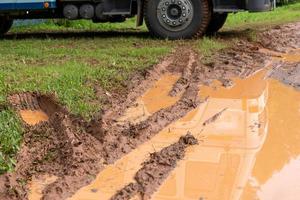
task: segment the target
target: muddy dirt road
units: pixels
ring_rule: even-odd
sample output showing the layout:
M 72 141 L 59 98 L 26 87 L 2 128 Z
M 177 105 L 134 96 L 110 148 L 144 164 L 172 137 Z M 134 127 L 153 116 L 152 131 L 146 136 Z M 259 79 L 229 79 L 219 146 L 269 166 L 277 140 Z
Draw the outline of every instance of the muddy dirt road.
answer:
M 18 111 L 24 122 L 24 140 L 18 156 L 15 172 L 0 176 L 0 199 L 68 199 L 72 200 L 127 199 L 153 199 L 158 200 L 173 199 L 209 199 L 235 200 L 270 199 L 298 199 L 300 195 L 299 173 L 300 163 L 300 22 L 276 27 L 259 34 L 257 42 L 250 42 L 245 39 L 239 39 L 234 46 L 214 53 L 210 62 L 205 62 L 189 47 L 179 48 L 152 69 L 143 74 L 135 75 L 128 87 L 129 94 L 110 97 L 112 108 L 101 113 L 88 123 L 80 117 L 71 115 L 67 109 L 58 104 L 54 96 L 36 93 L 23 93 L 11 95 L 9 101 L 14 109 Z

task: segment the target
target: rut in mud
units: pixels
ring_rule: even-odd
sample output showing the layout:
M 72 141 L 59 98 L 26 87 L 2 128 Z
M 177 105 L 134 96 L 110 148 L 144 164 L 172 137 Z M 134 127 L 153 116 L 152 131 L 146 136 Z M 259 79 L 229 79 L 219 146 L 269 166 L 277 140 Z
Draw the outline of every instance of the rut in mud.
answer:
M 126 123 L 121 125 L 114 120 L 105 120 L 112 115 L 118 116 L 121 108 L 126 108 L 128 105 L 115 106 L 119 108 L 110 113 L 86 123 L 82 118 L 69 114 L 67 110 L 58 104 L 54 97 L 35 93 L 23 93 L 14 95 L 9 98 L 11 105 L 20 112 L 24 121 L 29 124 L 25 126 L 24 139 L 21 150 L 18 154 L 17 161 L 16 172 L 1 176 L 0 199 L 26 199 L 28 194 L 26 184 L 19 184 L 20 181 L 27 183 L 35 176 L 46 174 L 54 175 L 58 177 L 56 181 L 46 187 L 43 191 L 43 199 L 61 199 L 69 196 L 82 186 L 86 185 L 91 181 L 93 176 L 103 168 L 107 163 L 112 163 L 119 158 L 150 138 L 173 121 L 183 116 L 189 111 L 197 106 L 199 102 L 198 95 L 198 80 L 194 79 L 192 84 L 186 89 L 180 100 L 173 105 L 158 111 L 145 120 L 137 124 Z M 146 76 L 143 87 L 147 88 L 153 80 L 158 79 L 161 74 L 167 71 L 166 67 L 171 63 L 167 61 L 162 62 L 166 64 L 159 65 Z M 131 104 L 141 91 L 141 87 L 137 86 L 128 97 L 124 104 Z M 31 118 L 39 118 L 40 112 L 45 116 L 41 120 L 37 119 L 35 123 L 31 123 L 32 119 L 28 119 L 23 113 L 32 114 Z M 185 66 L 179 66 L 183 69 Z
M 150 159 L 145 162 L 140 170 L 136 173 L 135 178 L 136 183 L 131 183 L 126 186 L 115 194 L 110 200 L 123 200 L 130 199 L 135 196 L 139 196 L 142 199 L 150 199 L 152 195 L 158 188 L 162 183 L 168 176 L 172 170 L 176 167 L 177 161 L 184 158 L 185 151 L 188 146 L 199 144 L 196 138 L 190 134 L 188 134 L 180 138 L 178 142 L 166 147 L 159 152 L 156 152 L 150 155 Z
M 179 48 L 152 69 L 134 76 L 128 87 L 129 94 L 112 94 L 109 100 L 110 107 L 88 123 L 81 117 L 70 114 L 67 109 L 59 104 L 54 96 L 35 93 L 23 93 L 12 95 L 8 99 L 12 107 L 19 112 L 24 121 L 24 139 L 17 160 L 15 172 L 0 176 L 0 199 L 28 199 L 28 186 L 32 179 L 45 175 L 56 176 L 55 180 L 43 188 L 42 199 L 65 199 L 73 195 L 78 189 L 91 183 L 95 176 L 111 164 L 124 157 L 152 138 L 169 125 L 185 116 L 206 100 L 199 99 L 199 85 L 210 85 L 213 81 L 218 80 L 222 86 L 230 88 L 234 83 L 231 79 L 235 77 L 246 78 L 265 67 L 272 59 L 269 54 L 259 49 L 266 48 L 278 51 L 282 57 L 282 53 L 300 47 L 299 27 L 300 23 L 297 23 L 274 28 L 259 35 L 260 42 L 250 42 L 243 40 L 239 40 L 234 47 L 217 52 L 208 60 L 202 59 L 202 64 L 198 55 L 188 47 Z M 143 164 L 136 174 L 134 182 L 126 186 L 115 195 L 112 199 L 127 199 L 131 196 L 138 195 L 148 200 L 153 193 L 162 183 L 170 172 L 176 167 L 176 163 L 184 157 L 186 147 L 195 143 L 195 139 L 188 135 L 158 152 L 150 155 L 150 159 Z M 134 107 L 138 99 L 165 74 L 175 75 L 179 77 L 168 92 L 168 98 L 177 97 L 172 103 L 148 113 L 141 121 L 120 120 L 128 108 Z M 279 80 L 286 84 L 299 89 L 299 64 L 280 65 L 281 61 L 271 64 L 272 69 L 268 76 Z M 203 124 L 208 126 L 220 117 L 226 108 L 217 112 Z M 273 42 L 275 37 L 277 43 Z

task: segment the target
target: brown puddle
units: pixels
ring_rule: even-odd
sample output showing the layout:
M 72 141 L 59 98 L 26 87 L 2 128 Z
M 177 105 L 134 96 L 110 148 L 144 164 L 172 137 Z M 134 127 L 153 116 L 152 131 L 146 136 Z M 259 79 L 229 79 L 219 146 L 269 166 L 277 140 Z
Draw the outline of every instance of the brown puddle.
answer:
M 236 188 L 246 181 L 251 169 L 250 164 L 254 163 L 256 153 L 262 146 L 267 133 L 266 106 L 266 102 L 268 94 L 267 81 L 263 80 L 264 73 L 263 71 L 245 80 L 236 80 L 236 85 L 228 91 L 231 95 L 224 95 L 223 88 L 215 91 L 205 87 L 201 87 L 203 96 L 211 96 L 207 102 L 202 104 L 183 118 L 171 124 L 150 140 L 119 160 L 113 165 L 108 166 L 99 174 L 94 182 L 78 191 L 71 199 L 77 200 L 108 199 L 127 184 L 133 181 L 133 177 L 150 153 L 157 151 L 175 142 L 189 131 L 199 139 L 204 138 L 204 143 L 199 146 L 191 147 L 185 158 L 153 197 L 153 199 L 198 199 L 201 197 L 206 197 L 203 199 L 225 199 L 233 193 L 242 194 L 235 192 Z M 227 108 L 217 120 L 203 127 L 203 123 L 225 108 Z M 237 177 L 244 177 L 237 183 Z
M 124 122 L 129 121 L 133 123 L 136 123 L 144 120 L 151 115 L 161 109 L 171 106 L 177 102 L 180 98 L 180 95 L 173 97 L 169 96 L 169 92 L 171 91 L 173 86 L 177 81 L 180 77 L 179 75 L 174 75 L 166 73 L 159 80 L 155 82 L 152 88 L 151 88 L 144 94 L 139 98 L 138 98 L 135 106 L 130 108 L 125 112 L 124 116 L 119 119 L 120 122 Z
M 22 119 L 28 124 L 33 126 L 41 122 L 49 120 L 48 119 L 48 115 L 44 112 L 41 110 L 21 110 L 19 111 Z

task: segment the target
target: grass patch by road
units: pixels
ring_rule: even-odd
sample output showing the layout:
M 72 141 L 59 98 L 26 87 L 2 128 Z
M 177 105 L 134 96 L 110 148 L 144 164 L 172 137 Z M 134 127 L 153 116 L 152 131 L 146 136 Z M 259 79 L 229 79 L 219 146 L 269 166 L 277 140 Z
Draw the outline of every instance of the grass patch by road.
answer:
M 295 3 L 280 7 L 276 8 L 274 11 L 270 12 L 260 12 L 256 13 L 242 12 L 235 14 L 230 14 L 227 20 L 225 25 L 224 30 L 236 29 L 253 28 L 257 28 L 279 24 L 290 22 L 299 21 L 300 19 L 300 2 L 296 3 Z

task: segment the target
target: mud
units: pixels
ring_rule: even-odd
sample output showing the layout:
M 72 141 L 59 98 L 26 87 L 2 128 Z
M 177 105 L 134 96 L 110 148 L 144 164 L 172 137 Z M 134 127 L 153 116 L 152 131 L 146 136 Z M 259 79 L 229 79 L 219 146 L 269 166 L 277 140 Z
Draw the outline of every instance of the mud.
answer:
M 153 138 L 161 132 L 169 134 L 175 132 L 173 139 L 181 135 L 182 130 L 193 129 L 193 135 L 204 134 L 214 129 L 225 133 L 222 127 L 224 123 L 236 118 L 232 110 L 223 104 L 219 106 L 216 98 L 235 99 L 229 105 L 236 109 L 244 110 L 245 102 L 249 102 L 249 113 L 255 113 L 260 111 L 262 106 L 257 105 L 248 99 L 259 97 L 263 99 L 267 93 L 260 94 L 266 84 L 256 83 L 257 77 L 261 78 L 261 69 L 267 66 L 272 69 L 267 75 L 299 90 L 299 73 L 298 52 L 291 53 L 295 48 L 299 48 L 299 31 L 300 23 L 293 23 L 265 31 L 259 35 L 259 42 L 251 42 L 244 40 L 236 40 L 234 46 L 214 53 L 209 59 L 204 58 L 199 62 L 198 55 L 188 47 L 182 47 L 175 50 L 160 63 L 152 68 L 134 75 L 124 91 L 104 91 L 100 88 L 95 88 L 95 92 L 106 99 L 107 105 L 104 110 L 100 111 L 89 123 L 81 117 L 70 114 L 66 108 L 59 104 L 55 96 L 28 92 L 11 95 L 8 99 L 12 108 L 19 112 L 24 121 L 24 137 L 20 151 L 17 156 L 17 164 L 14 172 L 0 176 L 0 199 L 25 199 L 29 198 L 56 199 L 65 199 L 71 196 L 79 189 L 90 184 L 94 180 L 96 175 L 117 163 L 144 144 L 150 145 Z M 149 199 L 157 189 L 159 197 L 161 185 L 163 185 L 174 168 L 178 169 L 177 163 L 185 154 L 186 147 L 194 143 L 184 139 L 191 136 L 187 136 L 182 138 L 176 143 L 150 155 L 150 159 L 143 164 L 140 169 L 135 171 L 134 182 L 122 185 L 120 190 L 112 199 L 123 199 L 138 198 Z M 236 124 L 230 124 L 237 129 L 222 137 L 216 134 L 210 135 L 203 141 L 210 145 L 221 145 L 220 141 L 224 139 L 227 148 L 230 140 L 250 127 L 254 134 L 262 128 L 264 124 L 256 121 L 246 129 Z M 48 176 L 55 178 L 37 189 L 30 192 L 28 187 Z M 132 109 L 133 113 L 144 106 L 150 108 L 146 111 L 142 109 L 140 114 L 126 118 L 128 110 Z M 217 105 L 215 109 L 211 109 L 204 117 L 200 114 L 206 105 L 212 105 Z M 236 156 L 222 158 L 222 164 L 227 159 L 232 160 L 232 164 L 237 164 Z M 194 198 L 199 198 L 198 192 L 187 190 Z M 233 145 L 243 145 L 240 140 L 234 140 Z M 250 84 L 252 89 L 245 93 L 245 88 Z M 216 97 L 213 91 L 222 88 Z M 228 195 L 223 186 L 220 193 Z M 223 178 L 227 180 L 232 184 L 231 176 Z M 96 189 L 92 188 L 92 193 L 98 194 Z M 156 95 L 165 87 L 161 95 Z M 259 51 L 263 48 L 271 51 Z M 169 82 L 164 87 L 161 83 Z M 154 95 L 157 99 L 149 99 Z M 259 99 L 257 104 L 263 104 Z M 157 195 L 153 197 L 159 199 Z
M 299 49 L 300 47 L 300 35 L 299 31 L 300 27 L 300 23 L 299 22 L 297 23 L 293 23 L 285 25 L 279 26 L 277 26 L 269 30 L 267 30 L 263 32 L 259 35 L 259 43 L 264 47 L 275 51 L 284 53 L 289 51 L 292 49 Z
M 43 117 L 47 116 L 47 121 L 41 122 L 33 126 L 25 126 L 23 141 L 20 152 L 17 157 L 17 164 L 15 168 L 15 172 L 1 176 L 0 179 L 4 186 L 0 188 L 0 195 L 1 199 L 26 199 L 28 195 L 26 185 L 34 177 L 43 174 L 50 174 L 59 177 L 58 181 L 63 177 L 74 176 L 87 178 L 89 173 L 93 173 L 93 170 L 97 170 L 94 163 L 100 160 L 100 156 L 97 152 L 101 151 L 101 145 L 95 138 L 88 134 L 84 134 L 79 122 L 80 120 L 68 114 L 66 109 L 59 105 L 54 96 L 41 95 L 37 93 L 22 93 L 9 97 L 9 102 L 22 114 L 25 108 L 29 112 L 36 112 L 33 110 L 39 110 L 43 112 Z M 80 184 L 84 185 L 87 182 L 82 179 Z
M 194 52 L 190 52 L 190 54 L 185 57 L 190 59 L 185 63 L 186 65 L 184 69 L 183 69 L 181 73 L 182 73 L 181 78 L 174 84 L 173 89 L 169 92 L 170 96 L 175 96 L 186 89 L 188 86 L 189 80 L 192 76 L 193 72 L 195 69 L 197 63 L 196 60 L 196 55 Z M 181 61 L 182 62 L 182 58 L 179 58 Z
M 17 163 L 15 172 L 1 176 L 1 199 L 26 199 L 28 195 L 27 183 L 31 181 L 33 177 L 38 178 L 42 174 L 54 176 L 58 177 L 56 181 L 46 186 L 42 192 L 43 199 L 64 199 L 81 187 L 88 184 L 92 180 L 94 175 L 100 171 L 106 163 L 112 163 L 119 158 L 150 138 L 170 123 L 175 120 L 183 116 L 190 110 L 198 105 L 196 79 L 194 85 L 189 86 L 178 102 L 176 104 L 160 110 L 153 114 L 146 120 L 135 125 L 129 123 L 120 125 L 107 116 L 114 116 L 113 119 L 118 118 L 121 114 L 122 110 L 131 105 L 133 100 L 149 87 L 152 85 L 154 80 L 158 80 L 162 73 L 166 73 L 166 67 L 171 63 L 167 60 L 153 69 L 141 82 L 127 97 L 124 103 L 117 102 L 117 109 L 96 118 L 89 122 L 84 121 L 81 117 L 71 115 L 64 107 L 58 104 L 54 96 L 49 96 L 36 93 L 23 93 L 12 95 L 8 99 L 13 107 L 22 114 L 23 109 L 29 112 L 41 111 L 47 116 L 47 120 L 42 120 L 34 126 L 25 126 L 24 136 L 24 140 L 17 158 Z M 22 185 L 18 180 L 22 180 Z
M 145 162 L 140 170 L 136 173 L 135 178 L 136 183 L 131 183 L 126 186 L 115 194 L 110 200 L 123 200 L 130 199 L 137 195 L 141 197 L 141 199 L 150 199 L 152 195 L 158 188 L 176 166 L 178 160 L 180 160 L 184 158 L 186 148 L 191 145 L 195 145 L 199 143 L 196 138 L 190 134 L 188 134 L 180 138 L 178 142 L 162 149 L 160 152 L 156 152 L 151 154 L 149 160 Z
M 281 67 L 274 70 L 272 72 L 269 76 L 270 77 L 278 80 L 287 85 L 295 88 L 299 90 L 300 90 L 300 61 L 299 63 L 293 64 L 285 64 Z

